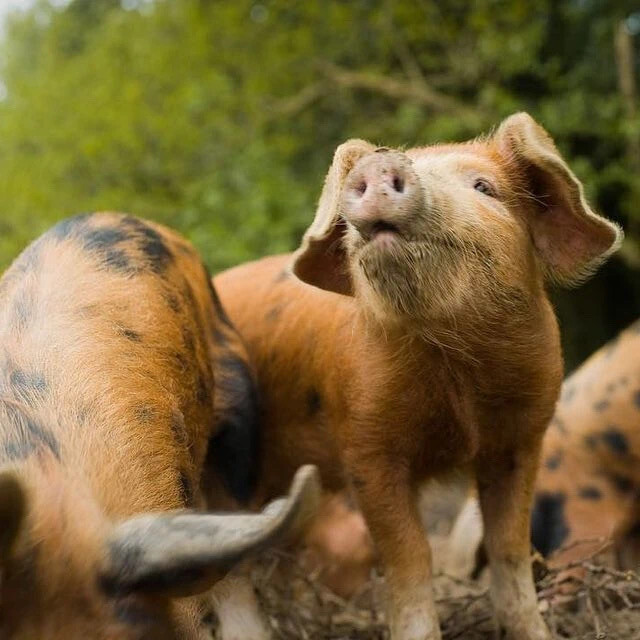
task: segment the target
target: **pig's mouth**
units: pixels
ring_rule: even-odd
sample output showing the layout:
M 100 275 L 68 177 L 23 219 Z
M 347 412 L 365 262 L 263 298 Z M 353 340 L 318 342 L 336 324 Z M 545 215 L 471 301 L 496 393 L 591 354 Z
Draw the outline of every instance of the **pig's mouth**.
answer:
M 360 234 L 362 244 L 365 246 L 375 247 L 379 249 L 390 249 L 397 244 L 398 240 L 405 240 L 406 238 L 404 234 L 399 227 L 392 223 L 382 220 L 378 220 L 371 225 L 366 231 L 361 229 Z
M 399 248 L 400 242 L 406 240 L 406 236 L 395 224 L 382 220 L 377 220 L 366 225 L 360 225 L 360 228 L 354 228 L 355 233 L 351 235 L 351 249 L 355 251 L 373 252 L 377 253 L 381 251 L 384 253 Z
M 399 228 L 395 225 L 389 222 L 381 220 L 374 223 L 369 234 L 369 241 L 374 240 L 378 237 L 382 235 L 392 235 L 401 236 Z

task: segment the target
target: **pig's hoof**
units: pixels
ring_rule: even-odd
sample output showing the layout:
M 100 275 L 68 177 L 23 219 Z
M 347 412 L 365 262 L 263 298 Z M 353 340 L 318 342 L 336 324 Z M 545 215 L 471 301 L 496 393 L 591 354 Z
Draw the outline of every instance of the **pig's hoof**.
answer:
M 403 610 L 401 614 L 391 628 L 391 640 L 441 640 L 441 636 L 440 629 L 437 617 L 434 612 L 415 609 L 411 610 L 407 608 Z
M 501 627 L 496 636 L 501 640 L 553 640 L 550 631 L 540 615 L 537 614 L 525 620 L 521 620 L 517 623 L 509 626 L 509 628 Z
M 231 624 L 221 625 L 219 631 L 219 637 L 223 640 L 272 640 L 272 634 L 265 624 L 258 618 L 253 620 L 246 620 L 240 624 Z

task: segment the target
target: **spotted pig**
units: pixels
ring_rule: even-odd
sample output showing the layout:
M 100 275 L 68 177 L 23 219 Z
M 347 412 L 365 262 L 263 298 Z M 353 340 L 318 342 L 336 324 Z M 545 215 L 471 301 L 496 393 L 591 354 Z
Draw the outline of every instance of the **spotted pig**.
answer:
M 254 385 L 242 346 L 213 289 L 208 273 L 191 246 L 171 230 L 133 217 L 112 213 L 97 213 L 64 220 L 29 246 L 0 279 L 0 637 L 7 640 L 144 640 L 200 640 L 211 637 L 214 597 L 207 591 L 236 562 L 296 525 L 313 506 L 318 488 L 311 467 L 299 472 L 288 500 L 276 502 L 264 514 L 224 516 L 197 512 L 214 503 L 213 489 L 224 489 L 230 503 L 245 504 L 253 491 L 256 465 L 256 399 Z
M 386 576 L 392 640 L 440 640 L 440 633 L 431 586 L 431 551 L 416 508 L 417 487 L 429 478 L 446 478 L 457 469 L 478 479 L 492 579 L 491 595 L 499 624 L 505 636 L 519 640 L 547 640 L 551 637 L 538 611 L 529 558 L 530 508 L 542 437 L 553 412 L 562 379 L 562 362 L 557 322 L 545 290 L 549 283 L 572 285 L 584 280 L 619 245 L 619 228 L 591 211 L 580 183 L 560 156 L 548 134 L 525 113 L 507 118 L 492 136 L 462 144 L 429 146 L 399 151 L 352 139 L 337 148 L 313 222 L 295 255 L 272 257 L 222 273 L 214 282 L 256 365 L 264 409 L 263 462 L 258 494 L 266 498 L 283 488 L 300 462 L 318 463 L 325 484 L 333 490 L 351 483 L 364 514 Z
M 575 559 L 593 551 L 602 544 L 602 539 L 614 539 L 621 563 L 635 569 L 640 568 L 640 368 L 640 321 L 632 325 L 593 355 L 566 380 L 555 414 L 545 438 L 542 463 L 537 482 L 532 522 L 532 541 L 539 551 L 548 556 L 563 546 L 572 547 L 556 559 L 564 561 Z

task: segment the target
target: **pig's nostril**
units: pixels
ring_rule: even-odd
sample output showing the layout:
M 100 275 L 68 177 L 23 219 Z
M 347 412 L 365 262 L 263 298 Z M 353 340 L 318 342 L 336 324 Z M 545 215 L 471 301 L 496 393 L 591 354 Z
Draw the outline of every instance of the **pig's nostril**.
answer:
M 401 177 L 395 176 L 392 183 L 394 190 L 399 193 L 402 193 L 404 189 L 404 182 Z
M 356 186 L 356 191 L 363 196 L 367 189 L 367 183 L 363 181 Z

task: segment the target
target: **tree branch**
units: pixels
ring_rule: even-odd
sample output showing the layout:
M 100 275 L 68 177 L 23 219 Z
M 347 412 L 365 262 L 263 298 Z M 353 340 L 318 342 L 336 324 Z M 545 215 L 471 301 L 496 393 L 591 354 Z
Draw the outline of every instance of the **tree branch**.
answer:
M 456 99 L 446 95 L 430 87 L 424 82 L 408 81 L 367 71 L 351 71 L 325 61 L 320 63 L 320 69 L 333 84 L 346 88 L 366 90 L 384 95 L 395 100 L 407 100 L 437 111 L 448 111 L 463 115 L 476 117 L 479 115 L 477 111 L 466 106 Z
M 634 70 L 634 57 L 632 36 L 626 25 L 626 21 L 622 20 L 617 24 L 614 39 L 614 44 L 619 88 L 626 117 L 630 124 L 635 122 L 637 115 L 637 91 Z M 628 135 L 628 155 L 634 169 L 640 170 L 640 135 L 630 127 Z
M 297 93 L 287 97 L 271 102 L 267 105 L 268 116 L 268 120 L 273 120 L 279 118 L 289 118 L 303 111 L 329 91 L 326 81 L 320 81 L 305 86 Z

